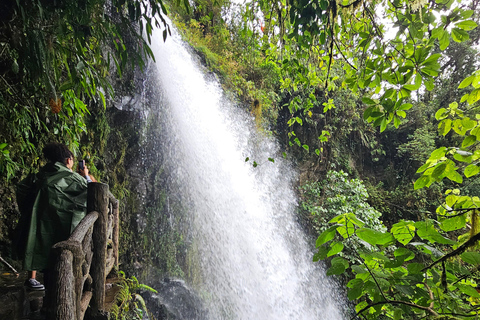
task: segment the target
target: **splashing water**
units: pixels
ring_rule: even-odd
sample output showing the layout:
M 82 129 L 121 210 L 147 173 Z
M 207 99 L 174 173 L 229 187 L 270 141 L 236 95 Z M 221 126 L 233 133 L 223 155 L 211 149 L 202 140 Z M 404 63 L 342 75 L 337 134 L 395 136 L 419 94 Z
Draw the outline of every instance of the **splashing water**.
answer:
M 295 220 L 296 196 L 292 189 L 295 172 L 279 154 L 277 143 L 256 132 L 252 116 L 227 100 L 224 96 L 218 82 L 200 68 L 175 31 L 164 44 L 161 31 L 156 30 L 151 45 L 155 55 L 163 117 L 169 118 L 166 124 L 171 142 L 167 151 L 177 184 L 175 193 L 188 208 L 191 237 L 196 252 L 199 275 L 191 285 L 198 293 L 208 311 L 208 319 L 276 320 L 289 319 L 319 319 L 338 320 L 343 319 L 343 298 L 339 296 L 334 284 L 326 278 L 324 270 L 319 263 L 312 263 L 312 253 L 301 229 Z M 259 164 L 255 169 L 251 164 L 254 160 Z M 275 158 L 275 162 L 268 161 L 269 156 Z M 246 157 L 252 159 L 246 163 Z

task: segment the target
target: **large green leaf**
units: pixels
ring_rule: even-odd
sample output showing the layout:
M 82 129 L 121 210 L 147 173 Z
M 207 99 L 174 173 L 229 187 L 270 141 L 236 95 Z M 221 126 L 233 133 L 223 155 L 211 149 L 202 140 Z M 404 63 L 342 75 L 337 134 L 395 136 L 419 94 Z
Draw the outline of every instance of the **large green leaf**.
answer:
M 460 257 L 464 262 L 475 265 L 475 266 L 480 265 L 480 253 L 476 252 L 463 252 Z
M 372 245 L 385 245 L 390 244 L 394 241 L 394 237 L 389 233 L 385 233 L 375 230 L 368 228 L 361 228 L 357 230 L 356 229 L 356 234 L 359 238 Z
M 432 220 L 428 220 L 426 221 L 421 221 L 415 222 L 415 226 L 417 229 L 417 235 L 421 238 L 430 241 L 434 243 L 436 242 L 442 244 L 455 244 L 456 242 L 445 237 L 440 234 L 435 228 Z
M 430 181 L 430 177 L 424 175 L 417 179 L 414 184 L 414 190 L 416 190 L 425 187 Z
M 332 242 L 330 246 L 330 250 L 328 251 L 327 256 L 328 257 L 335 255 L 342 251 L 344 247 L 344 244 L 341 242 Z
M 466 21 L 462 21 L 455 24 L 457 27 L 466 31 L 469 31 L 474 29 L 477 27 L 477 23 L 471 20 L 464 20 Z
M 466 224 L 466 219 L 465 215 L 460 215 L 450 218 L 446 218 L 442 220 L 440 226 L 443 231 L 448 232 L 458 230 L 464 228 Z
M 331 263 L 332 263 L 331 267 L 328 269 L 326 274 L 329 275 L 338 275 L 344 273 L 345 271 L 349 266 L 349 264 L 347 260 L 343 258 L 339 257 L 334 257 L 336 258 L 333 258 Z
M 392 226 L 391 231 L 391 232 L 397 241 L 398 241 L 404 245 L 408 244 L 413 238 L 415 235 L 415 227 L 413 222 L 411 221 L 400 221 Z
M 464 169 L 464 174 L 467 178 L 475 175 L 479 173 L 480 172 L 480 168 L 476 165 L 475 164 L 471 164 Z
M 335 236 L 337 228 L 337 226 L 333 226 L 322 232 L 322 234 L 317 238 L 316 243 L 316 247 L 318 247 L 327 242 L 333 239 Z
M 475 288 L 469 285 L 459 284 L 457 284 L 457 286 L 461 292 L 467 295 L 478 299 L 479 297 L 480 299 L 480 295 Z

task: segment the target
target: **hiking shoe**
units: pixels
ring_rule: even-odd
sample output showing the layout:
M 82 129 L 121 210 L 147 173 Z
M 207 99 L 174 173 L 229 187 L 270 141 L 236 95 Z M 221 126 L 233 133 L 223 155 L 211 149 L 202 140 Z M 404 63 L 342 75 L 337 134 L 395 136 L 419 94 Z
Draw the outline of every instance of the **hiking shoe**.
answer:
M 40 291 L 45 290 L 45 288 L 43 284 L 42 284 L 38 281 L 36 279 L 30 278 L 25 281 L 24 286 L 31 290 Z

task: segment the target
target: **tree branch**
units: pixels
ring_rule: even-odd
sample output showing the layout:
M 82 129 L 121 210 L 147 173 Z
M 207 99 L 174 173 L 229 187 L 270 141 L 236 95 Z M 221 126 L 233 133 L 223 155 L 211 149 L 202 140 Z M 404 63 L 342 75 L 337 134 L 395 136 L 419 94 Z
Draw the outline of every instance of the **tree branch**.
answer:
M 333 38 L 334 43 L 340 53 L 347 64 L 351 65 L 349 66 L 352 67 L 356 72 L 357 70 L 357 68 L 350 63 L 344 55 L 342 51 L 338 45 L 337 41 Z
M 480 241 L 480 232 L 470 238 L 470 239 L 460 246 L 455 250 L 447 254 L 442 257 L 421 270 L 421 271 L 425 271 L 431 268 L 441 262 L 445 261 L 450 258 L 458 255 L 464 252 L 468 247 L 473 246 L 479 239 Z
M 363 308 L 355 314 L 355 316 L 351 318 L 351 320 L 356 319 L 354 318 L 358 316 L 362 313 L 367 310 L 371 307 L 378 305 L 391 304 L 395 305 L 396 304 L 405 305 L 426 311 L 435 316 L 439 316 L 437 315 L 439 314 L 432 309 L 433 308 L 421 306 L 413 303 L 399 300 L 389 300 L 385 301 L 382 301 L 374 303 L 371 304 Z

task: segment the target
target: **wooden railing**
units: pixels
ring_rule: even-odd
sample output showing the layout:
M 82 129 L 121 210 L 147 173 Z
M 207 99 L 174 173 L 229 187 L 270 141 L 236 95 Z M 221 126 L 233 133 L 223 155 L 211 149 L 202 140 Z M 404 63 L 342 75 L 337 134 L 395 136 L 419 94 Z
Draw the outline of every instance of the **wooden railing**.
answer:
M 88 305 L 90 307 L 87 318 L 95 318 L 101 315 L 106 315 L 105 304 L 105 281 L 110 272 L 118 270 L 119 215 L 118 202 L 108 190 L 108 185 L 101 183 L 88 183 L 87 214 L 73 232 L 68 240 L 60 242 L 54 245 L 52 251 L 52 258 L 55 263 L 49 279 L 46 279 L 47 289 L 46 295 L 47 313 L 47 319 L 66 320 L 84 320 Z

